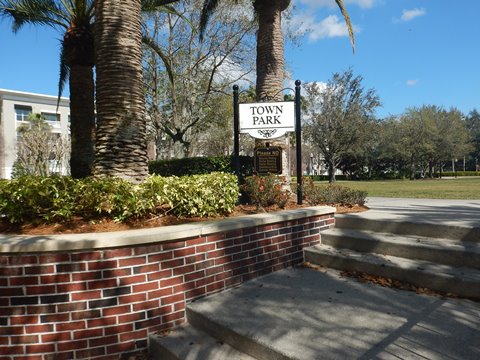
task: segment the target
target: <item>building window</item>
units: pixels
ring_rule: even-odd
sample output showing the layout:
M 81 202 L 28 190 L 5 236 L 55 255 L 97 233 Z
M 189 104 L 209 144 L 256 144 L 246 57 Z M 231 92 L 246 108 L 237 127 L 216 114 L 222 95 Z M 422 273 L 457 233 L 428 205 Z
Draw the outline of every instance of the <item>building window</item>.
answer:
M 59 122 L 60 120 L 60 114 L 50 113 L 42 112 L 41 114 L 43 118 L 47 121 L 52 122 Z
M 14 107 L 16 116 L 16 120 L 19 121 L 23 122 L 27 121 L 28 116 L 32 113 L 32 107 L 28 106 L 16 105 Z

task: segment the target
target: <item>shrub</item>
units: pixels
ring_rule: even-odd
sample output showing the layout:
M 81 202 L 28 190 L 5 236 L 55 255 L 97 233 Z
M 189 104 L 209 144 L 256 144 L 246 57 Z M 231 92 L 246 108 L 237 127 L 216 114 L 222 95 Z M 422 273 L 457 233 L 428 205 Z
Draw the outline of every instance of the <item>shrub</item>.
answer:
M 162 176 L 181 176 L 207 174 L 214 172 L 234 173 L 233 156 L 218 156 L 216 157 L 199 157 L 165 160 L 157 160 L 149 162 L 149 173 Z M 240 172 L 243 177 L 249 176 L 253 174 L 253 158 L 248 156 L 240 156 Z
M 326 204 L 336 204 L 352 206 L 355 205 L 364 205 L 366 200 L 367 192 L 353 189 L 335 184 L 323 185 L 315 185 L 311 179 L 306 179 L 303 183 L 303 195 L 308 202 L 313 205 Z
M 480 171 L 458 171 L 456 172 L 444 172 L 441 174 L 443 178 L 444 177 L 452 177 L 457 176 L 455 177 L 474 176 L 480 176 Z M 438 177 L 441 175 L 438 173 L 434 176 Z
M 7 181 L 0 181 L 0 215 L 10 223 L 43 222 L 51 223 L 71 220 L 75 215 L 87 220 L 106 217 L 118 221 L 122 221 L 151 214 L 160 214 L 169 211 L 178 216 L 212 216 L 232 212 L 239 197 L 237 179 L 233 174 L 214 173 L 206 175 L 198 175 L 186 177 L 167 177 L 151 176 L 143 184 L 135 185 L 125 180 L 107 177 L 76 180 L 69 177 L 39 177 L 27 176 Z
M 246 178 L 244 183 L 241 188 L 251 203 L 257 206 L 257 208 L 262 207 L 267 207 L 273 205 L 277 205 L 281 208 L 284 208 L 287 203 L 289 196 L 289 192 L 282 189 L 285 182 L 285 179 L 272 174 L 265 176 L 251 176 Z

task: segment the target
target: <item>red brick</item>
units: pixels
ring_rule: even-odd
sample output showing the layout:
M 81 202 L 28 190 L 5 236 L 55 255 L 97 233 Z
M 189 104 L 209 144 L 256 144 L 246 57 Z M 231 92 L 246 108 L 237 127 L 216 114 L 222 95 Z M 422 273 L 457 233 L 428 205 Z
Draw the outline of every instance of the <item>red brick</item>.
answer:
M 225 237 L 225 233 L 215 233 L 217 234 L 212 234 L 207 236 L 207 242 L 212 242 L 220 240 L 223 240 Z
M 40 279 L 40 283 L 43 284 L 52 284 L 70 282 L 70 274 L 65 273 L 65 274 L 45 275 L 41 276 Z M 73 274 L 73 276 L 74 276 L 79 274 Z
M 170 269 L 166 269 L 166 270 L 154 272 L 147 275 L 147 276 L 148 281 L 159 280 L 157 279 L 167 278 L 172 276 L 172 270 Z
M 52 332 L 54 328 L 54 325 L 52 324 L 40 324 L 38 325 L 30 325 L 25 327 L 25 330 L 27 334 L 40 333 L 45 333 Z
M 178 242 L 174 242 L 162 244 L 162 249 L 164 250 L 168 250 L 182 248 L 186 246 L 186 245 L 185 241 L 176 241 Z
M 85 282 L 75 282 L 77 283 L 58 284 L 57 286 L 57 290 L 59 293 L 63 293 L 79 291 L 83 291 L 87 290 L 87 286 Z
M 223 249 L 234 245 L 234 240 L 232 239 L 228 239 L 230 240 L 225 240 L 216 242 L 216 248 L 219 249 Z
M 124 324 L 111 327 L 108 327 L 104 328 L 105 334 L 105 336 L 118 334 L 122 333 L 129 332 L 133 331 L 133 324 L 129 323 L 130 324 Z
M 76 330 L 80 330 L 85 329 L 85 325 L 86 327 L 85 321 L 74 321 L 76 322 L 62 323 L 57 323 L 56 326 L 56 330 L 57 332 L 62 331 Z
M 215 248 L 215 244 L 213 243 L 209 243 L 211 244 L 199 245 L 201 246 L 196 246 L 196 253 L 202 253 L 214 250 Z
M 195 254 L 195 247 L 188 247 L 190 248 L 185 248 L 179 249 L 174 251 L 174 256 L 175 258 L 180 257 L 184 257 L 186 256 Z
M 56 289 L 55 285 L 47 285 L 41 286 L 27 286 L 26 289 L 26 294 L 29 295 L 52 294 L 56 293 Z
M 133 272 L 134 270 L 134 274 L 140 274 L 154 272 L 159 270 L 159 264 L 149 264 L 151 265 L 146 265 L 134 267 Z
M 53 274 L 51 273 L 55 272 L 55 267 L 52 265 L 47 265 L 43 266 L 29 266 L 24 268 L 25 270 L 25 274 L 29 275 L 40 274 Z
M 133 303 L 143 301 L 145 301 L 147 297 L 146 293 L 137 293 L 139 294 L 128 295 L 119 297 L 119 303 L 122 304 Z
M 121 306 L 106 308 L 102 309 L 102 314 L 104 317 L 106 316 L 124 314 L 130 312 L 131 305 L 121 305 Z
M 141 330 L 123 334 L 120 335 L 120 341 L 123 342 L 131 340 L 146 338 L 147 338 L 148 334 L 147 330 L 145 329 L 143 330 Z
M 0 336 L 0 345 L 8 345 L 9 343 L 9 341 L 10 337 L 6 336 Z M 0 359 L 1 360 L 2 360 L 1 356 Z
M 145 319 L 145 311 L 143 311 L 139 312 L 130 314 L 122 315 L 118 317 L 118 322 L 119 324 L 126 323 L 130 323 L 136 321 Z
M 35 324 L 39 322 L 39 316 L 37 315 L 28 315 L 26 316 L 11 316 L 10 319 L 10 325 L 20 325 Z
M 26 346 L 26 350 L 27 354 L 42 353 L 54 352 L 55 350 L 55 344 L 39 344 L 37 345 L 28 345 Z
M 168 314 L 162 317 L 162 322 L 167 323 L 176 320 L 184 318 L 185 314 L 185 312 L 184 311 L 180 311 L 176 313 Z
M 69 352 L 56 352 L 53 354 L 45 355 L 43 359 L 44 360 L 70 360 L 75 358 L 74 353 L 71 351 L 67 351 Z
M 215 275 L 215 281 L 224 280 L 232 276 L 232 271 L 227 271 L 229 272 L 226 272 Z
M 11 344 L 17 345 L 24 344 L 35 344 L 39 342 L 39 336 L 37 335 L 24 335 L 20 336 L 11 336 L 10 338 Z
M 202 279 L 200 279 L 195 282 L 195 286 L 197 287 L 201 287 L 211 283 L 214 282 L 214 276 L 210 276 Z
M 90 271 L 92 272 L 88 272 L 76 273 L 72 274 L 72 281 L 75 282 L 81 281 L 96 280 L 100 278 L 101 278 L 101 272 L 95 271 Z
M 225 255 L 225 250 L 221 249 L 221 250 L 212 251 L 207 254 L 207 258 L 210 259 L 220 257 Z
M 176 312 L 182 310 L 183 310 L 187 307 L 186 306 L 185 302 L 180 302 L 182 303 L 176 303 L 174 306 L 174 311 Z
M 148 260 L 149 263 L 155 262 L 159 262 L 172 259 L 173 257 L 173 251 L 165 251 L 167 252 L 163 252 L 155 254 L 149 255 Z
M 161 263 L 161 270 L 166 269 L 178 267 L 184 265 L 184 259 L 182 258 L 178 259 L 174 259 L 165 261 Z
M 133 293 L 144 292 L 151 290 L 154 290 L 159 288 L 159 284 L 158 281 L 153 281 L 155 282 L 150 282 L 142 284 L 137 285 L 133 285 L 132 290 Z
M 67 313 L 61 313 L 59 314 L 53 314 L 41 315 L 41 321 L 42 323 L 49 322 L 56 322 L 56 323 L 60 322 L 64 322 L 69 321 L 69 314 Z
M 206 276 L 210 276 L 221 272 L 224 271 L 224 266 L 222 265 L 220 266 L 212 267 L 205 270 L 205 274 Z
M 72 350 L 83 349 L 87 348 L 87 341 L 85 340 L 78 340 L 80 341 L 75 341 L 61 342 L 57 343 L 58 352 L 59 351 L 67 351 Z
M 146 275 L 142 274 L 143 275 L 138 275 L 120 278 L 120 286 L 131 284 L 135 284 L 142 283 L 146 282 Z
M 103 335 L 103 330 L 105 330 L 101 328 L 98 328 L 94 329 L 88 329 L 84 330 L 76 331 L 73 332 L 73 336 L 75 340 L 82 339 L 90 338 L 99 337 Z
M 116 279 L 105 279 L 107 280 L 102 280 L 92 281 L 88 282 L 88 289 L 92 290 L 93 289 L 101 289 L 115 287 L 117 286 L 117 282 Z
M 148 298 L 149 300 L 154 299 L 158 299 L 164 296 L 167 296 L 172 294 L 173 287 L 168 287 L 168 288 L 164 288 L 154 291 L 149 292 L 148 294 Z
M 217 291 L 224 288 L 225 286 L 225 282 L 224 281 L 220 281 L 207 285 L 207 293 L 211 293 L 212 292 Z
M 23 275 L 23 268 L 21 267 L 3 267 L 1 268 L 0 269 L 0 276 L 14 276 Z
M 9 277 L 9 280 L 10 286 L 33 285 L 37 285 L 39 282 L 39 277 L 37 276 L 23 276 L 21 277 Z
M 199 279 L 205 276 L 205 271 L 203 270 L 192 273 L 186 274 L 184 277 L 186 282 Z
M 198 287 L 196 288 L 186 292 L 185 294 L 185 298 L 186 300 L 199 297 L 205 295 L 206 293 L 206 287 Z
M 74 262 L 76 263 L 71 263 L 57 264 L 56 267 L 56 271 L 60 273 L 72 273 L 76 272 L 85 271 L 86 269 L 86 264 L 84 263 Z
M 8 257 L 8 261 L 9 265 L 18 265 L 23 266 L 31 264 L 37 264 L 38 262 L 38 257 L 34 255 L 27 255 L 21 256 L 15 255 L 17 256 L 10 256 Z
M 107 336 L 99 338 L 94 339 L 90 339 L 88 343 L 90 348 L 112 344 L 118 342 L 118 335 L 115 335 L 111 336 Z
M 168 279 L 160 280 L 160 286 L 161 288 L 166 287 L 177 285 L 183 282 L 183 277 L 181 276 L 177 276 L 179 277 L 176 277 Z
M 126 267 L 130 266 L 146 264 L 147 260 L 146 256 L 141 256 L 143 257 L 134 257 L 123 259 L 119 259 L 118 262 L 118 266 L 121 267 Z
M 185 263 L 188 264 L 197 263 L 205 260 L 206 258 L 206 254 L 197 254 L 199 255 L 190 256 L 185 258 Z
M 94 251 L 90 252 L 79 253 L 75 254 L 71 254 L 72 261 L 87 261 L 98 260 L 102 258 L 102 253 L 99 251 Z
M 131 342 L 126 342 L 114 345 L 108 346 L 107 349 L 107 353 L 110 354 L 118 353 L 122 352 L 126 352 L 130 351 L 135 350 L 135 341 L 129 341 Z
M 73 301 L 86 300 L 97 299 L 101 298 L 101 291 L 99 290 L 95 290 L 91 291 L 81 292 L 71 294 L 72 300 Z
M 117 324 L 117 320 L 116 316 L 112 316 L 108 317 L 104 316 L 103 317 L 94 319 L 91 319 L 87 320 L 87 328 L 103 327 Z
M 139 247 L 135 247 L 133 250 L 135 255 L 149 254 L 159 252 L 163 251 L 162 250 L 162 245 L 160 244 L 154 244 L 156 245 L 151 245 Z
M 174 276 L 181 275 L 195 271 L 195 267 L 192 263 L 192 265 L 189 265 L 173 269 L 173 274 Z
M 225 280 L 225 285 L 226 287 L 230 287 L 238 285 L 242 282 L 242 280 L 240 276 L 235 276 L 237 277 L 232 277 L 228 279 Z
M 103 258 L 107 259 L 110 258 L 124 257 L 131 256 L 132 254 L 132 248 L 120 248 L 122 249 L 118 249 L 106 250 L 104 251 Z
M 122 277 L 126 276 L 130 276 L 132 273 L 132 269 L 130 268 L 121 268 L 119 269 L 113 269 L 103 270 L 102 273 L 102 277 L 103 279 L 112 278 Z
M 133 305 L 133 311 L 137 311 L 142 310 L 154 308 L 159 306 L 159 300 L 157 299 L 153 299 L 155 300 L 152 300 L 136 304 Z
M 181 294 L 178 294 L 166 297 L 163 297 L 161 300 L 162 305 L 167 305 L 182 301 L 184 301 L 184 293 L 179 293 Z
M 83 350 L 79 350 L 75 352 L 75 358 L 78 359 L 91 359 L 97 356 L 99 356 L 104 355 L 106 351 L 104 347 L 98 347 L 96 348 Z
M 70 254 L 68 253 L 59 253 L 55 254 L 41 255 L 39 258 L 39 263 L 42 264 L 65 262 L 70 261 Z
M 19 355 L 24 354 L 24 347 L 22 346 L 0 346 L 0 354 L 5 355 Z M 17 357 L 16 357 L 17 359 L 19 358 Z
M 51 342 L 67 341 L 71 340 L 71 333 L 72 332 L 69 331 L 65 332 L 57 332 L 49 334 L 45 334 L 41 336 L 42 340 L 42 342 L 46 343 Z
M 232 261 L 232 256 L 223 256 L 225 257 L 216 258 L 215 261 L 215 265 L 219 265 L 227 263 L 231 261 Z
M 81 320 L 88 319 L 97 318 L 101 317 L 101 313 L 100 310 L 96 309 L 98 310 L 91 310 L 76 312 L 72 312 L 71 314 L 71 318 L 73 321 L 77 320 Z
M 164 315 L 172 312 L 172 306 L 170 305 L 166 306 L 164 306 L 162 307 L 149 310 L 148 310 L 147 314 L 147 318 L 151 319 L 158 316 L 162 316 Z M 144 325 L 144 323 L 141 324 Z
M 70 303 L 58 304 L 57 307 L 58 312 L 68 312 L 85 310 L 87 307 L 87 303 L 85 302 L 72 302 Z
M 192 239 L 188 240 L 186 245 L 189 246 L 195 245 L 202 244 L 206 242 L 206 238 L 204 237 L 199 237 Z
M 110 269 L 117 268 L 117 260 L 109 260 L 107 261 L 101 261 L 89 262 L 88 265 L 88 270 L 97 270 Z

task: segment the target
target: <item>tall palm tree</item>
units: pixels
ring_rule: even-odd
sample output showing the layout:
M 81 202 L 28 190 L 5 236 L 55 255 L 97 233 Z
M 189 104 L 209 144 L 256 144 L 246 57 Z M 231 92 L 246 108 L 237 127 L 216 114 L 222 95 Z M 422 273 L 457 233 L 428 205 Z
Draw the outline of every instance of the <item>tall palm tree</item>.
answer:
M 41 25 L 47 25 L 62 31 L 64 36 L 61 42 L 59 92 L 60 97 L 67 78 L 69 79 L 71 124 L 70 123 L 71 141 L 71 153 L 70 164 L 72 176 L 78 178 L 91 175 L 94 153 L 95 128 L 94 91 L 94 77 L 93 73 L 94 59 L 94 50 L 93 29 L 94 15 L 93 0 L 77 0 L 67 1 L 45 0 L 0 0 L 0 13 L 14 20 L 12 28 L 15 33 L 26 24 Z

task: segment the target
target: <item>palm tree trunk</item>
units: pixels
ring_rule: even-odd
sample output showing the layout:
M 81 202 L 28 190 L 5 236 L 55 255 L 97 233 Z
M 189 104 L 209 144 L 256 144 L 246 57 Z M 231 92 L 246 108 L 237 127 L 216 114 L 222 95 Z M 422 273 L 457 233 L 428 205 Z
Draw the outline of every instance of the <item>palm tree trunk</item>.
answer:
M 92 170 L 95 153 L 95 121 L 94 98 L 94 78 L 92 66 L 78 65 L 70 65 L 70 72 L 69 82 L 70 92 L 70 103 L 71 119 L 70 123 L 71 145 L 70 166 L 72 178 L 83 178 L 92 175 Z
M 95 4 L 96 17 L 95 38 L 97 82 L 96 94 L 97 120 L 96 155 L 94 173 L 98 175 L 118 176 L 133 182 L 141 182 L 148 174 L 148 167 L 144 93 L 142 69 L 141 26 L 141 0 L 125 0 L 120 2 L 113 0 L 97 0 Z
M 290 0 L 257 0 L 254 5 L 258 20 L 259 26 L 257 36 L 257 53 L 256 64 L 257 70 L 256 91 L 257 101 L 263 101 L 267 100 L 283 101 L 283 96 L 282 92 L 284 79 L 284 39 L 281 24 L 281 18 L 282 12 L 290 5 Z M 282 176 L 284 176 L 289 185 L 290 179 L 289 163 L 287 147 L 288 143 L 286 135 L 267 142 L 272 146 L 276 146 L 282 148 Z M 258 147 L 265 146 L 265 141 L 261 140 L 257 140 L 255 146 Z

